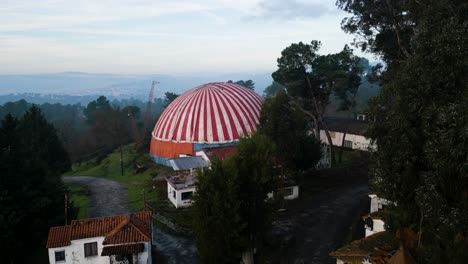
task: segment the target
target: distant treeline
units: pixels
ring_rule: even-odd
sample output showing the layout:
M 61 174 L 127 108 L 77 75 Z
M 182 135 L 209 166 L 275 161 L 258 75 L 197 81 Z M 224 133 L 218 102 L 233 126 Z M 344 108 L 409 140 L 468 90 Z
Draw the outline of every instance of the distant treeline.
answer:
M 84 106 L 77 104 L 46 103 L 40 104 L 36 104 L 41 110 L 48 121 L 53 124 L 61 141 L 69 154 L 72 162 L 79 162 L 96 157 L 104 156 L 121 144 L 132 143 L 139 134 L 148 134 L 149 131 L 142 132 L 143 120 L 146 109 L 147 103 L 140 100 L 133 99 L 113 100 L 111 103 L 106 97 L 102 96 Z M 23 99 L 13 102 L 8 102 L 0 106 L 0 120 L 3 120 L 7 114 L 11 113 L 15 117 L 21 117 L 33 104 Z M 148 130 L 152 128 L 163 108 L 164 103 L 164 99 L 156 98 L 153 102 L 151 108 L 151 118 Z

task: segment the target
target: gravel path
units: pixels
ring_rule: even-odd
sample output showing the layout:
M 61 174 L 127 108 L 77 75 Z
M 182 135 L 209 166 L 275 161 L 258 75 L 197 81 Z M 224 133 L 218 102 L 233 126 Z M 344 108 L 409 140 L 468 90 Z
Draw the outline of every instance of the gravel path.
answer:
M 63 176 L 64 182 L 86 186 L 89 190 L 89 217 L 94 217 L 114 215 L 124 214 L 132 212 L 128 205 L 128 196 L 127 189 L 119 183 L 108 179 L 88 176 Z M 161 259 L 160 263 L 177 264 L 194 263 L 198 263 L 197 259 L 196 248 L 193 239 L 170 234 L 153 225 L 153 241 L 156 247 L 157 254 L 156 259 Z
M 90 192 L 89 201 L 89 217 L 95 217 L 126 214 L 132 212 L 128 206 L 128 194 L 127 189 L 117 182 L 108 179 L 88 176 L 64 176 L 63 178 L 64 182 L 86 186 Z

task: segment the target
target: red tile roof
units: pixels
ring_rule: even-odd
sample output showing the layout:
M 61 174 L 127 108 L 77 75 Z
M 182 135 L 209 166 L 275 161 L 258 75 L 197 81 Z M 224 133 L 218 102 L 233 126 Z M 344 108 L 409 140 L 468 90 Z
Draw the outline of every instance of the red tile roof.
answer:
M 203 149 L 203 150 L 210 159 L 213 157 L 215 157 L 219 159 L 219 160 L 223 160 L 228 157 L 237 154 L 237 148 L 234 146 L 227 146 L 223 147 L 209 148 Z
M 47 244 L 47 248 L 51 248 L 62 247 L 70 245 L 70 234 L 69 230 L 70 230 L 69 226 L 59 226 L 57 227 L 51 227 L 49 231 L 48 239 Z
M 384 256 L 398 248 L 398 243 L 394 236 L 384 231 L 383 232 L 379 232 L 359 240 L 356 240 L 338 249 L 330 254 L 330 256 L 337 257 L 365 257 L 371 255 L 382 255 Z
M 73 220 L 69 226 L 50 227 L 49 234 L 46 248 L 50 248 L 61 247 L 70 245 L 71 240 L 74 240 L 87 238 L 105 236 L 105 243 L 107 240 L 107 244 L 118 243 L 126 243 L 146 241 L 151 240 L 151 225 L 152 213 L 148 211 L 127 215 L 111 216 L 77 220 Z
M 108 246 L 104 247 L 102 251 L 101 256 L 107 256 L 121 254 L 131 254 L 140 253 L 144 251 L 144 244 L 142 243 L 138 243 L 136 244 L 120 245 L 112 246 Z

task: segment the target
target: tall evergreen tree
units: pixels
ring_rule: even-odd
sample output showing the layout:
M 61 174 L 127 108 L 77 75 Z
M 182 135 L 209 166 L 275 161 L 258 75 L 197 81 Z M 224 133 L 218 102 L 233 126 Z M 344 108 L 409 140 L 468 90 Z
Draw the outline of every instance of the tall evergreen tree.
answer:
M 370 134 L 377 144 L 377 150 L 373 155 L 372 184 L 383 196 L 394 202 L 386 223 L 391 231 L 401 227 L 408 227 L 418 232 L 420 239 L 416 253 L 420 263 L 465 263 L 468 256 L 468 177 L 468 52 L 468 29 L 467 25 L 468 3 L 460 0 L 416 1 L 361 1 L 339 0 L 340 6 L 353 13 L 353 17 L 345 20 L 344 25 L 350 32 L 363 33 L 366 38 L 361 43 L 383 57 L 388 66 L 381 78 L 382 92 L 371 104 L 371 121 Z
M 257 134 L 250 138 L 242 139 L 238 147 L 238 155 L 223 161 L 215 161 L 212 165 L 211 170 L 207 170 L 200 176 L 194 203 L 194 229 L 199 256 L 203 263 L 239 263 L 243 252 L 250 252 L 252 257 L 254 249 L 260 250 L 265 233 L 271 221 L 271 206 L 266 202 L 267 194 L 277 187 L 278 175 L 273 172 L 273 157 L 275 152 L 273 143 L 264 136 Z
M 39 108 L 32 106 L 19 121 L 9 115 L 2 121 L 0 132 L 0 189 L 0 226 L 2 237 L 0 244 L 2 261 L 17 263 L 24 263 L 24 248 L 43 247 L 50 226 L 63 224 L 64 187 L 60 177 L 61 173 L 70 168 L 70 161 L 66 152 L 60 142 L 53 126 L 46 121 Z
M 360 63 L 360 58 L 354 55 L 351 49 L 346 44 L 342 51 L 336 54 L 322 55 L 317 54 L 322 42 L 314 40 L 309 45 L 301 42 L 292 44 L 283 50 L 280 58 L 277 59 L 279 69 L 272 74 L 274 80 L 284 85 L 291 96 L 294 97 L 297 104 L 301 109 L 312 121 L 316 138 L 320 140 L 320 136 L 319 129 L 322 128 L 325 132 L 329 145 L 331 157 L 331 164 L 335 163 L 334 154 L 334 150 L 331 137 L 326 124 L 323 119 L 326 109 L 330 102 L 330 97 L 334 96 L 338 98 L 340 103 L 340 110 L 346 110 L 353 106 L 355 96 L 359 87 L 363 70 Z
M 258 133 L 265 135 L 271 140 L 274 141 L 277 148 L 276 158 L 278 163 L 291 173 L 304 171 L 315 166 L 321 156 L 321 149 L 319 141 L 309 133 L 309 128 L 304 115 L 297 105 L 293 103 L 285 90 L 279 90 L 275 96 L 266 98 L 263 104 L 260 116 Z
M 194 214 L 194 230 L 196 237 L 196 243 L 201 263 L 238 263 L 242 253 L 246 245 L 246 241 L 241 234 L 246 230 L 246 223 L 243 222 L 240 213 L 241 202 L 239 198 L 239 180 L 236 174 L 235 164 L 233 158 L 223 162 L 219 161 L 215 161 L 211 164 L 211 168 L 199 176 L 199 181 L 197 185 L 197 191 L 194 197 L 195 201 L 193 210 Z

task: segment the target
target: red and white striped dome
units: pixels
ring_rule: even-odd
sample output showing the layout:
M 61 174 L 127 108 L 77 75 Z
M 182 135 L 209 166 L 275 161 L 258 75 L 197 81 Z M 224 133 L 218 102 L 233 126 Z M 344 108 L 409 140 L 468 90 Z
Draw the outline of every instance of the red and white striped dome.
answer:
M 161 115 L 152 133 L 153 140 L 164 141 L 170 141 L 180 143 L 225 143 L 238 140 L 241 135 L 249 135 L 255 131 L 259 120 L 260 111 L 263 99 L 253 91 L 236 84 L 226 83 L 209 83 L 189 90 L 178 97 L 167 107 Z

